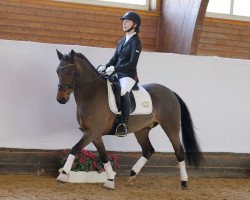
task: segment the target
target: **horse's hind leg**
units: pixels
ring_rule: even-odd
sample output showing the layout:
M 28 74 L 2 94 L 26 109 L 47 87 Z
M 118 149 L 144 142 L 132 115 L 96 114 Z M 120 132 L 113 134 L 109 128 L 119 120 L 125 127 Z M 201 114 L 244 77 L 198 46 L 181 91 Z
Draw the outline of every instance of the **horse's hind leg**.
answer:
M 140 158 L 132 168 L 130 175 L 130 180 L 131 180 L 137 176 L 135 175 L 138 175 L 141 169 L 146 163 L 148 160 L 152 155 L 155 151 L 150 141 L 148 135 L 149 137 L 149 132 L 151 129 L 147 127 L 137 132 L 135 132 L 135 136 L 142 149 L 142 155 Z
M 103 162 L 105 171 L 106 171 L 108 180 L 105 182 L 103 186 L 110 189 L 114 189 L 115 188 L 114 181 L 116 173 L 113 170 L 111 164 L 108 159 L 106 151 L 102 138 L 101 137 L 93 141 L 93 143 L 97 149 L 102 161 Z
M 170 141 L 174 149 L 176 157 L 179 163 L 180 177 L 181 181 L 180 186 L 181 189 L 186 189 L 187 187 L 187 182 L 188 178 L 186 170 L 185 161 L 185 155 L 184 150 L 181 143 L 179 135 L 180 129 L 180 125 L 178 120 L 177 119 L 178 123 L 174 124 L 175 123 L 171 123 L 165 124 L 167 123 L 161 124 L 161 126 L 169 138 Z

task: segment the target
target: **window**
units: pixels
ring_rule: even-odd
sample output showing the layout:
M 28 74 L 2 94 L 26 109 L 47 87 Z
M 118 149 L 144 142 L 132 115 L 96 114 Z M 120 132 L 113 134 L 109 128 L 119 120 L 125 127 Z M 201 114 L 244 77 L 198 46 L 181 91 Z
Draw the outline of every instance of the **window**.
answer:
M 209 3 L 207 8 L 207 12 L 221 13 L 224 14 L 230 14 L 231 0 L 209 0 Z
M 248 0 L 234 0 L 233 13 L 235 15 L 243 16 L 247 16 L 250 17 L 250 1 Z
M 126 8 L 137 9 L 148 10 L 149 8 L 149 1 L 151 0 L 55 0 L 58 1 L 62 1 L 75 3 L 79 3 L 90 4 L 97 5 L 110 6 Z
M 207 16 L 223 18 L 234 19 L 246 21 L 250 21 L 250 1 L 248 0 L 209 0 L 209 1 L 207 9 Z
M 146 0 L 136 0 L 138 1 L 134 0 L 98 0 L 100 1 L 111 2 L 122 3 L 129 4 L 142 5 L 146 5 L 147 1 L 146 3 Z

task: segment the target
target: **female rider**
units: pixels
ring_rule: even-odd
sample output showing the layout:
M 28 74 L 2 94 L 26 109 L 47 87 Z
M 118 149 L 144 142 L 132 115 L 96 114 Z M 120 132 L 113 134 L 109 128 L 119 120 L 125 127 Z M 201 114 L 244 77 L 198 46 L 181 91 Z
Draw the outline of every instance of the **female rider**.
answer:
M 116 135 L 121 137 L 125 136 L 128 132 L 128 125 L 130 105 L 130 101 L 129 94 L 134 85 L 139 81 L 137 75 L 137 65 L 140 53 L 142 48 L 141 43 L 139 36 L 139 30 L 141 23 L 140 17 L 137 13 L 133 12 L 128 12 L 123 16 L 121 17 L 123 30 L 125 32 L 125 36 L 121 39 L 111 60 L 105 65 L 101 65 L 98 69 L 99 73 L 105 71 L 108 75 L 116 73 L 119 80 L 121 88 L 121 105 L 122 123 L 119 124 L 116 130 Z

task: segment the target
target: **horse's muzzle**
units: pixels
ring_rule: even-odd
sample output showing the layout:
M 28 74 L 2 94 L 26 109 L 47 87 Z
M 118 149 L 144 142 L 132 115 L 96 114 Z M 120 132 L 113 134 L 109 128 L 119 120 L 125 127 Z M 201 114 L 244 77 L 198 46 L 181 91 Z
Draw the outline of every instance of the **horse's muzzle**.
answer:
M 57 97 L 57 101 L 61 104 L 63 104 L 67 103 L 67 99 L 63 97 Z

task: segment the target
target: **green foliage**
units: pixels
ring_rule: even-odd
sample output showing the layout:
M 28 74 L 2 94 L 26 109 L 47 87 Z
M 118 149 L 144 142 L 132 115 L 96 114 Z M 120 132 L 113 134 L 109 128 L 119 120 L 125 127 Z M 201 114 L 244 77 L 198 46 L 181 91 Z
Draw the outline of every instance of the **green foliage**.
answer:
M 96 171 L 100 173 L 104 171 L 105 171 L 104 168 L 103 164 L 99 156 L 96 156 L 93 152 L 83 149 L 82 149 L 81 153 L 76 155 L 75 154 L 75 159 L 74 163 L 72 167 L 72 171 L 83 171 L 87 172 L 92 171 Z M 117 169 L 118 167 L 118 161 L 117 154 L 110 154 L 109 156 L 108 154 L 109 161 L 110 161 L 113 168 L 113 169 Z M 64 165 L 67 159 L 68 153 L 69 155 L 69 150 L 67 149 L 64 150 L 64 155 L 65 155 L 62 160 L 62 164 Z

